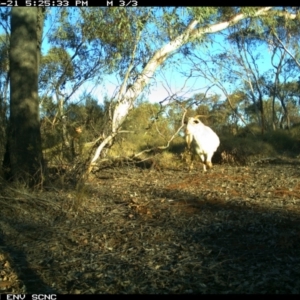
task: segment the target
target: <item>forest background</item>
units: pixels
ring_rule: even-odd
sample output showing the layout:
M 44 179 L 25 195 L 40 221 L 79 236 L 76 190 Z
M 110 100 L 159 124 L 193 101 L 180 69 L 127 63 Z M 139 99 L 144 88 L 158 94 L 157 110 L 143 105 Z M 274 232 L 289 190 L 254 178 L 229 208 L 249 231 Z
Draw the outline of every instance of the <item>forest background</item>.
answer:
M 1 145 L 0 154 L 5 177 L 16 177 L 21 166 L 29 176 L 46 171 L 46 165 L 68 168 L 79 164 L 84 165 L 82 173 L 89 173 L 96 163 L 118 160 L 155 160 L 165 166 L 178 167 L 185 147 L 183 136 L 184 122 L 189 115 L 201 115 L 204 123 L 214 129 L 221 138 L 221 145 L 214 159 L 219 162 L 244 162 L 252 157 L 268 156 L 278 154 L 299 155 L 299 104 L 300 100 L 298 7 L 276 7 L 254 8 L 224 7 L 108 8 L 94 8 L 52 8 L 40 10 L 42 23 L 40 41 L 37 36 L 38 70 L 38 82 L 37 101 L 39 125 L 35 125 L 39 143 L 27 141 L 24 145 L 18 145 L 22 139 L 13 137 L 7 129 L 15 123 L 21 128 L 25 128 L 26 118 L 13 118 L 13 83 L 12 56 L 11 17 L 10 8 L 1 8 L 1 72 L 0 76 L 1 108 Z M 9 135 L 12 143 L 20 153 L 15 156 L 13 146 L 8 147 Z M 15 88 L 22 95 L 21 84 L 15 83 Z M 28 148 L 35 149 L 35 154 L 29 154 Z M 22 100 L 17 96 L 18 105 L 22 106 Z M 34 157 L 34 161 L 28 162 L 27 156 Z M 25 115 L 20 108 L 19 115 Z

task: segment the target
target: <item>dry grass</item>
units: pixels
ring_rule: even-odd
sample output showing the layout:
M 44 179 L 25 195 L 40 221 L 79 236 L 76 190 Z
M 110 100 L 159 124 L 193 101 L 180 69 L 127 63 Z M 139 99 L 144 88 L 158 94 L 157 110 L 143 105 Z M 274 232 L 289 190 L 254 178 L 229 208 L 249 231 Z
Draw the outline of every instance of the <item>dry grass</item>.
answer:
M 297 160 L 283 159 L 272 164 L 241 166 L 217 165 L 206 174 L 195 170 L 191 173 L 180 169 L 153 168 L 146 170 L 131 167 L 107 168 L 93 174 L 85 186 L 78 189 L 60 189 L 52 187 L 41 193 L 30 193 L 19 187 L 6 187 L 1 195 L 0 229 L 1 233 L 0 262 L 2 269 L 0 277 L 0 293 L 104 293 L 300 293 L 300 166 Z

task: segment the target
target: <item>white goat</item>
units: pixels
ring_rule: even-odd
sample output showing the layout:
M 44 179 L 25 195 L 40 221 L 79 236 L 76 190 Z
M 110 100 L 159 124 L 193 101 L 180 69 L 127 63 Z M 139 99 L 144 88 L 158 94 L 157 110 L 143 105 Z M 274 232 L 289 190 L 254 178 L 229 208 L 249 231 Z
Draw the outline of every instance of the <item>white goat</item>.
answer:
M 188 170 L 191 170 L 193 166 L 193 161 L 196 154 L 198 154 L 203 164 L 203 171 L 206 172 L 206 166 L 211 169 L 212 165 L 211 159 L 214 153 L 217 149 L 220 144 L 219 138 L 215 132 L 209 127 L 203 124 L 198 118 L 198 116 L 188 118 L 187 126 L 185 132 L 186 136 L 186 140 L 188 151 L 190 151 L 192 156 L 190 165 Z

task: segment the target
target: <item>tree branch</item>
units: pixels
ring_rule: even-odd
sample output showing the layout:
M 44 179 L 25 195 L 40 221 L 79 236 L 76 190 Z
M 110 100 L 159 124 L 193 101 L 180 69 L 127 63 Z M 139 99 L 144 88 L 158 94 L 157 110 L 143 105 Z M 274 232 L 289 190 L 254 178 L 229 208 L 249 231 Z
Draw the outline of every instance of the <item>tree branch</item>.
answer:
M 300 69 L 300 64 L 292 53 L 287 49 L 283 43 L 279 38 L 275 32 L 274 35 L 277 40 L 281 45 L 286 53 L 288 53 L 292 58 L 295 62 Z

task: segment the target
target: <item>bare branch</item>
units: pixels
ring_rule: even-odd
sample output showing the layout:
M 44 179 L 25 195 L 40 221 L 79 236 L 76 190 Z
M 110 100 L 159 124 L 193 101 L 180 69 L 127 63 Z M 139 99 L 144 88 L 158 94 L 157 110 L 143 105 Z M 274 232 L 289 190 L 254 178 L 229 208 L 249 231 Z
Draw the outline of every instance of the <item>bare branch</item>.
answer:
M 300 68 L 300 64 L 292 53 L 290 52 L 279 38 L 275 32 L 274 35 L 277 40 L 281 45 L 285 51 L 287 53 L 291 56 L 299 68 Z
M 135 158 L 145 153 L 148 153 L 157 149 L 164 150 L 168 148 L 175 137 L 185 125 L 184 122 L 184 121 L 187 111 L 185 108 L 184 111 L 181 121 L 181 125 L 168 141 L 166 145 L 164 146 L 153 147 L 149 149 L 144 150 L 134 155 L 133 158 Z

